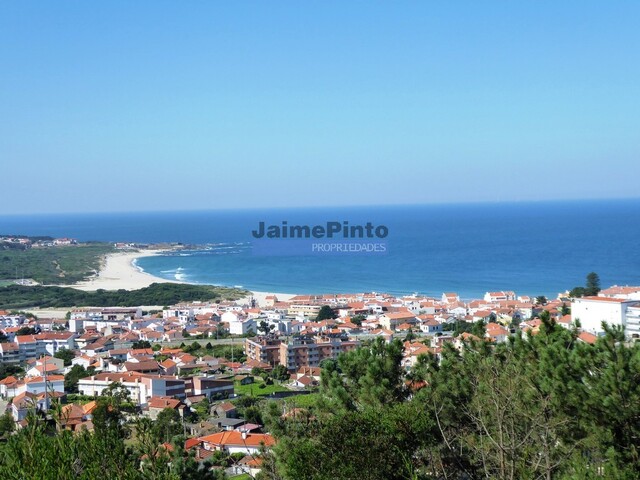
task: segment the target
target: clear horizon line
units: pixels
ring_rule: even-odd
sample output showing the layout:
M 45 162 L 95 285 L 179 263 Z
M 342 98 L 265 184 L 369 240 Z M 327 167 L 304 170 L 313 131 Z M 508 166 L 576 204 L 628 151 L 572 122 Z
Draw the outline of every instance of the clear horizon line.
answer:
M 127 214 L 156 214 L 190 212 L 217 212 L 285 210 L 323 209 L 330 208 L 379 208 L 402 207 L 439 206 L 453 206 L 526 204 L 551 203 L 611 202 L 640 200 L 640 196 L 631 196 L 629 197 L 568 198 L 532 199 L 501 200 L 421 202 L 373 204 L 337 204 L 258 207 L 236 207 L 177 209 L 140 210 L 116 210 L 94 211 L 57 211 L 6 213 L 0 213 L 0 217 L 64 215 L 104 215 Z

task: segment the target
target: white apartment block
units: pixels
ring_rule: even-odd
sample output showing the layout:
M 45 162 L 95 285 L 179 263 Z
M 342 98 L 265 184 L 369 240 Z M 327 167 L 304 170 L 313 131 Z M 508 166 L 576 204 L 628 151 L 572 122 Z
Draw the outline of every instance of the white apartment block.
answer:
M 572 322 L 579 321 L 583 330 L 589 332 L 600 335 L 603 331 L 602 322 L 612 325 L 625 327 L 625 330 L 628 337 L 635 335 L 640 336 L 640 302 L 637 300 L 630 300 L 622 298 L 602 297 L 591 297 L 575 298 L 572 303 L 571 310 Z

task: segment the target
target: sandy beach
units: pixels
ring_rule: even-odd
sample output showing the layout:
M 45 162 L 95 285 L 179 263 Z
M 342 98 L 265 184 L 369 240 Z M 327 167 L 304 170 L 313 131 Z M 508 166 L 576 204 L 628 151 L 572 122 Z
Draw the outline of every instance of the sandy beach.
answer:
M 156 255 L 163 252 L 160 250 L 144 250 L 146 251 L 124 252 L 120 252 L 107 255 L 103 265 L 98 275 L 87 281 L 78 283 L 70 286 L 85 291 L 94 291 L 99 289 L 110 290 L 116 290 L 120 289 L 131 290 L 147 287 L 153 283 L 183 283 L 181 282 L 168 280 L 148 274 L 135 267 L 133 263 L 137 258 Z
M 94 291 L 99 289 L 110 290 L 116 290 L 120 289 L 131 290 L 143 288 L 155 283 L 185 283 L 174 280 L 169 280 L 152 275 L 142 271 L 134 265 L 134 261 L 139 258 L 161 254 L 163 250 L 145 250 L 130 252 L 120 252 L 107 255 L 99 274 L 92 279 L 69 286 L 86 291 Z M 290 294 L 255 291 L 243 299 L 247 304 L 252 296 L 260 306 L 264 306 L 266 302 L 266 296 L 275 295 L 279 301 L 286 301 L 296 295 Z

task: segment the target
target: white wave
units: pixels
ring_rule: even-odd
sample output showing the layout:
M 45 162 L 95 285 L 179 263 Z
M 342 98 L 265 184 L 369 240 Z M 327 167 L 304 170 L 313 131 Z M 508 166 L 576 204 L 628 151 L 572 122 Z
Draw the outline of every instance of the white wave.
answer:
M 145 273 L 144 269 L 138 265 L 137 261 L 138 259 L 136 258 L 131 261 L 131 265 L 137 270 L 142 273 Z

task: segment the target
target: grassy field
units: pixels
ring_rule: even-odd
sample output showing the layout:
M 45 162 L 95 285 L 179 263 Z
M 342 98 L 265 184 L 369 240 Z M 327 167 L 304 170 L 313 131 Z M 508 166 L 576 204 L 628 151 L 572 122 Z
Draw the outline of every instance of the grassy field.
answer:
M 8 280 L 18 278 L 28 278 L 43 284 L 70 284 L 85 280 L 94 274 L 99 270 L 103 256 L 114 251 L 114 247 L 110 244 L 104 243 L 93 243 L 80 245 L 51 247 L 47 248 L 35 248 L 24 250 L 0 250 L 0 279 Z
M 240 395 L 251 396 L 267 396 L 275 392 L 288 391 L 288 389 L 280 385 L 275 383 L 271 385 L 266 385 L 262 379 L 258 377 L 255 377 L 255 382 L 252 384 L 244 385 L 240 385 L 240 382 L 235 382 L 235 393 Z

